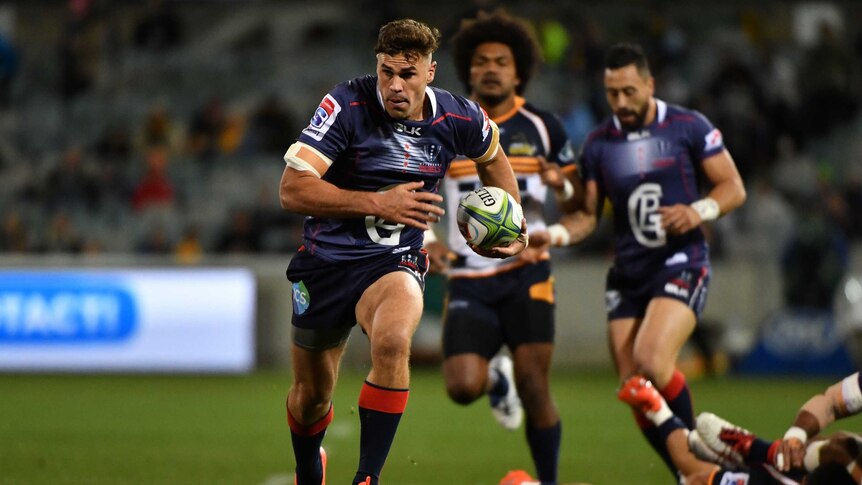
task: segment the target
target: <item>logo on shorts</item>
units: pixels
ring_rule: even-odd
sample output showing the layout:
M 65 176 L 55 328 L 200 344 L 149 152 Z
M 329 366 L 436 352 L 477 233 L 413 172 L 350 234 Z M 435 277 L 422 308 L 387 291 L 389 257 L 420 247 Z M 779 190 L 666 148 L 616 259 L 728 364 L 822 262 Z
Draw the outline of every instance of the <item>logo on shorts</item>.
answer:
M 606 311 L 609 313 L 613 311 L 618 307 L 621 302 L 621 295 L 619 291 L 615 290 L 610 290 L 605 292 Z
M 749 474 L 747 473 L 723 472 L 725 473 L 721 477 L 720 485 L 747 485 L 749 482 Z
M 404 269 L 414 275 L 417 279 L 421 280 L 423 276 L 422 270 L 419 264 L 419 256 L 415 254 L 409 253 L 401 255 L 401 260 L 399 263 L 399 268 Z
M 310 304 L 310 296 L 306 287 L 303 281 L 293 283 L 292 287 L 293 295 L 294 313 L 301 316 L 308 308 Z
M 683 298 L 688 299 L 689 297 L 689 284 L 685 281 L 679 278 L 674 278 L 673 280 L 666 283 L 664 287 L 664 291 L 669 294 L 675 295 Z

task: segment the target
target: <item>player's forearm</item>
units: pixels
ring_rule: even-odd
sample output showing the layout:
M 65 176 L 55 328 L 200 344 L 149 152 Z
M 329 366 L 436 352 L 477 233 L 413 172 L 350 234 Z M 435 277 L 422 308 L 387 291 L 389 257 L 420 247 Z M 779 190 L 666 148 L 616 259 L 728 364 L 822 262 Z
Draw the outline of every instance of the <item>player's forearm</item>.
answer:
M 719 215 L 724 215 L 734 210 L 743 204 L 747 197 L 745 189 L 741 179 L 737 177 L 733 177 L 714 186 L 707 196 L 707 197 L 716 201 L 719 209 Z
M 568 231 L 569 237 L 569 244 L 575 244 L 582 241 L 594 231 L 597 224 L 597 218 L 594 214 L 589 214 L 583 211 L 579 211 L 572 214 L 566 214 L 561 217 L 559 224 L 563 226 Z
M 283 181 L 280 190 L 281 205 L 285 209 L 296 213 L 318 217 L 332 217 L 336 218 L 357 217 L 379 214 L 379 193 L 373 192 L 349 191 L 338 187 L 311 174 L 300 174 L 289 181 Z
M 507 158 L 498 156 L 486 163 L 482 164 L 477 164 L 477 171 L 482 184 L 486 186 L 493 186 L 501 188 L 511 194 L 520 204 L 521 200 L 518 188 L 517 180 Z

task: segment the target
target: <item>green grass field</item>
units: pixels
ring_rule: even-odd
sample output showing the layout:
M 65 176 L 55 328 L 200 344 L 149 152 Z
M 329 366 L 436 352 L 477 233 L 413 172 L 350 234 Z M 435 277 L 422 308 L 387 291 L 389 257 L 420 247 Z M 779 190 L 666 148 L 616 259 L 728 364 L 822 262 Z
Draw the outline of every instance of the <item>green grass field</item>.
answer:
M 0 484 L 292 484 L 292 456 L 283 403 L 290 376 L 284 373 L 258 373 L 250 376 L 0 375 Z M 496 485 L 509 468 L 533 470 L 522 432 L 508 433 L 494 422 L 484 400 L 464 408 L 447 401 L 438 369 L 415 369 L 409 404 L 383 474 L 383 483 L 391 485 Z M 636 430 L 627 408 L 614 399 L 615 380 L 610 372 L 556 372 L 553 388 L 564 422 L 560 473 L 561 481 L 600 484 L 671 484 L 670 476 Z M 806 398 L 830 384 L 830 380 L 726 378 L 691 382 L 697 410 L 710 410 L 770 437 L 781 434 Z M 328 484 L 349 484 L 357 462 L 359 425 L 355 407 L 363 373 L 346 370 L 341 378 L 335 400 L 335 419 L 324 442 L 329 454 Z M 860 421 L 855 418 L 841 423 L 841 428 L 858 430 Z

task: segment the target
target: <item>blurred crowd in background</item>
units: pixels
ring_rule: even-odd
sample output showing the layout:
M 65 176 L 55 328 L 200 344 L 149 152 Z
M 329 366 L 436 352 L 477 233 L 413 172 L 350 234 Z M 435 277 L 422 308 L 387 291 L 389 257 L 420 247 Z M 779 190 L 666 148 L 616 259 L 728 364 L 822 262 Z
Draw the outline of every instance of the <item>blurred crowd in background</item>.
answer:
M 334 84 L 374 70 L 373 47 L 377 29 L 384 21 L 409 16 L 439 27 L 444 35 L 435 85 L 462 94 L 464 88 L 456 81 L 447 43 L 461 19 L 501 7 L 532 22 L 546 61 L 525 95 L 532 103 L 559 114 L 576 146 L 608 112 L 601 83 L 605 47 L 622 40 L 642 43 L 650 56 L 659 98 L 700 110 L 720 128 L 749 190 L 749 200 L 741 210 L 711 226 L 710 236 L 716 257 L 770 260 L 783 266 L 787 299 L 815 306 L 827 304 L 848 262 L 850 250 L 862 237 L 862 6 L 857 2 L 639 2 L 589 2 L 547 1 L 530 5 L 505 1 L 371 2 L 179 1 L 35 0 L 0 4 L 0 248 L 5 253 L 126 253 L 171 254 L 188 263 L 207 253 L 290 253 L 299 246 L 302 218 L 282 211 L 276 198 L 283 153 L 306 124 L 319 100 Z M 595 236 L 569 254 L 608 251 L 609 225 Z

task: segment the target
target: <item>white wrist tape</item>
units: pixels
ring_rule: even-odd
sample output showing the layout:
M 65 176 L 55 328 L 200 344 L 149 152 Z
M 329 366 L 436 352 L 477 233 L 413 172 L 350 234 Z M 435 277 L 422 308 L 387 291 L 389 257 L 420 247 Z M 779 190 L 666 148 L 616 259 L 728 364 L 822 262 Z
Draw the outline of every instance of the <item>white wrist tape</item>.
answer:
M 547 228 L 551 245 L 557 247 L 568 246 L 571 242 L 571 237 L 568 230 L 562 224 L 558 223 L 552 225 Z
M 423 244 L 426 245 L 438 241 L 438 239 L 436 235 L 433 230 L 429 228 L 425 232 L 424 230 L 424 235 Z
M 558 201 L 566 202 L 572 199 L 575 195 L 574 191 L 574 187 L 569 179 L 564 179 L 564 188 L 560 191 L 555 191 L 555 195 Z
M 784 435 L 784 440 L 788 440 L 794 438 L 800 440 L 803 444 L 807 442 L 808 438 L 807 432 L 803 429 L 797 426 L 793 426 L 788 429 Z
M 844 406 L 847 413 L 851 415 L 857 414 L 862 408 L 862 391 L 859 386 L 859 373 L 857 372 L 849 376 L 842 380 L 841 391 L 842 398 L 844 402 Z
M 699 215 L 702 221 L 708 221 L 717 219 L 720 214 L 720 210 L 718 202 L 711 198 L 707 197 L 694 202 L 690 205 Z

